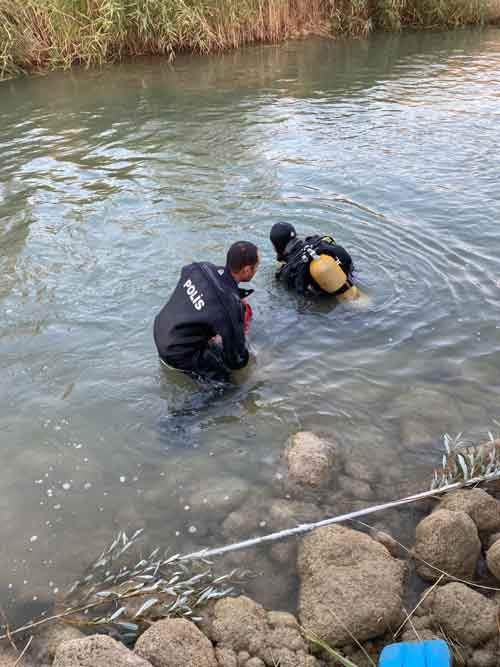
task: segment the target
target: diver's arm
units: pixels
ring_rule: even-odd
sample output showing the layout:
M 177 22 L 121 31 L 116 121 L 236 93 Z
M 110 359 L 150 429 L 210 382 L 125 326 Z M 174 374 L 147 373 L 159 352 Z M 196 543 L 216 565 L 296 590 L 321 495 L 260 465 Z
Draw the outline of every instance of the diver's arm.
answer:
M 304 262 L 300 267 L 297 272 L 295 278 L 295 283 L 293 286 L 296 290 L 298 294 L 303 295 L 307 292 L 310 285 L 312 281 L 309 271 L 309 266 L 310 262 Z

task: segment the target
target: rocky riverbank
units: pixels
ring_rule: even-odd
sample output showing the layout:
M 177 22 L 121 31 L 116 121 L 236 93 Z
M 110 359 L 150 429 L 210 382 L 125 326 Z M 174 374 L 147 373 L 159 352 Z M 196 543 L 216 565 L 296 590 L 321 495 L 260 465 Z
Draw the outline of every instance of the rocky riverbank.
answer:
M 293 575 L 298 581 L 298 599 L 293 613 L 265 608 L 245 594 L 209 602 L 196 623 L 182 617 L 153 621 L 131 649 L 107 635 L 85 636 L 78 627 L 58 622 L 46 625 L 34 636 L 23 658 L 5 641 L 0 657 L 1 666 L 106 667 L 110 665 L 140 667 L 320 667 L 335 663 L 310 640 L 320 639 L 360 667 L 375 663 L 382 648 L 393 641 L 444 638 L 449 642 L 456 664 L 474 667 L 500 666 L 499 622 L 500 604 L 500 504 L 492 491 L 474 488 L 454 492 L 426 504 L 426 515 L 416 526 L 414 541 L 409 551 L 382 529 L 384 521 L 370 527 L 329 526 L 315 530 L 302 539 L 276 542 L 268 554 L 251 549 L 233 554 L 225 560 L 261 567 L 266 562 L 282 567 L 282 576 L 261 576 L 256 590 L 280 588 Z M 322 512 L 315 501 L 336 476 L 342 485 L 356 481 L 369 489 L 373 481 L 368 466 L 344 464 L 340 472 L 336 445 L 310 433 L 299 433 L 291 439 L 285 454 L 288 473 L 283 481 L 284 497 L 269 508 L 266 532 L 295 524 L 298 519 L 312 521 Z M 229 512 L 224 522 L 224 533 L 237 539 L 260 513 L 247 504 Z M 19 649 L 30 640 L 31 632 L 17 642 Z M 499 443 L 489 443 L 486 451 L 493 452 Z

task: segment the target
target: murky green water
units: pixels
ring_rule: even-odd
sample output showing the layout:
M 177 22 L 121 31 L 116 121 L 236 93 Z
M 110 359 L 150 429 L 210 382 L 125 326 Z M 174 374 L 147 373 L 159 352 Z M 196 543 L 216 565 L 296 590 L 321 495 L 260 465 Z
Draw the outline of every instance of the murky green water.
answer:
M 366 42 L 307 41 L 208 58 L 182 57 L 172 66 L 160 60 L 4 83 L 0 87 L 0 348 L 1 382 L 0 423 L 2 436 L 0 586 L 11 603 L 43 605 L 74 578 L 119 528 L 145 528 L 151 544 L 171 545 L 175 552 L 219 544 L 275 528 L 268 509 L 283 495 L 281 454 L 288 435 L 300 428 L 322 432 L 338 440 L 341 460 L 368 464 L 370 489 L 346 476 L 323 498 L 319 513 L 324 516 L 427 487 L 431 470 L 440 457 L 440 435 L 465 430 L 474 440 L 485 434 L 498 414 L 499 356 L 500 214 L 500 30 L 377 36 Z M 200 258 L 222 263 L 228 244 L 241 238 L 256 241 L 262 249 L 263 265 L 255 280 L 253 344 L 258 360 L 231 392 L 202 409 L 198 416 L 172 417 L 172 413 L 194 398 L 190 382 L 161 373 L 152 339 L 152 319 L 173 288 L 181 265 Z M 367 309 L 304 302 L 276 285 L 268 229 L 276 220 L 291 220 L 302 233 L 331 233 L 352 252 L 361 284 L 372 300 Z M 260 553 L 257 567 L 276 576 L 274 590 L 263 584 L 256 593 L 265 604 L 287 607 L 295 592 L 294 570 Z M 396 513 L 387 520 L 394 533 L 410 537 L 412 524 Z

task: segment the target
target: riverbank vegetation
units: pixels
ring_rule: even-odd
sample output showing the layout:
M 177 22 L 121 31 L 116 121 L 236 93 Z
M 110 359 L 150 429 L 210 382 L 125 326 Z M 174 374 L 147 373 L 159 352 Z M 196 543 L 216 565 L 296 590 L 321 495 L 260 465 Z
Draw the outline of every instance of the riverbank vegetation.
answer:
M 364 36 L 375 29 L 398 30 L 406 26 L 440 28 L 484 22 L 492 0 L 0 0 L 0 79 L 33 72 L 78 65 L 89 66 L 137 55 L 163 55 L 173 59 L 178 52 L 189 51 L 208 53 L 229 49 L 256 42 L 276 42 L 292 37 L 308 34 Z

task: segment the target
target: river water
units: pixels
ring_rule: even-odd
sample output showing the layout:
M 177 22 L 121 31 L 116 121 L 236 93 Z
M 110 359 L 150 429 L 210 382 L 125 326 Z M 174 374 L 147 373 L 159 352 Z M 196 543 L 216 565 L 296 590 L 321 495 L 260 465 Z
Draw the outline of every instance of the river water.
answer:
M 443 432 L 479 440 L 497 428 L 499 375 L 500 197 L 498 190 L 500 130 L 500 30 L 378 35 L 366 41 L 307 40 L 205 58 L 184 56 L 171 65 L 155 59 L 0 84 L 0 355 L 1 497 L 0 591 L 15 614 L 36 613 L 83 571 L 119 529 L 145 528 L 148 542 L 181 551 L 241 539 L 279 527 L 267 510 L 284 494 L 282 453 L 288 436 L 298 430 L 313 430 L 337 441 L 342 475 L 320 502 L 320 517 L 428 488 L 433 467 L 440 462 Z M 173 288 L 182 265 L 200 259 L 222 263 L 230 242 L 249 238 L 261 247 L 262 265 L 254 281 L 252 345 L 257 359 L 231 391 L 208 401 L 188 380 L 160 370 L 152 338 L 152 320 Z M 276 284 L 268 229 L 279 219 L 293 222 L 300 234 L 330 233 L 353 254 L 359 283 L 370 299 L 365 308 L 302 300 Z M 261 553 L 258 566 L 279 583 L 257 586 L 255 595 L 267 604 L 292 609 L 297 584 L 293 573 Z M 411 541 L 412 523 L 398 514 L 387 525 Z

